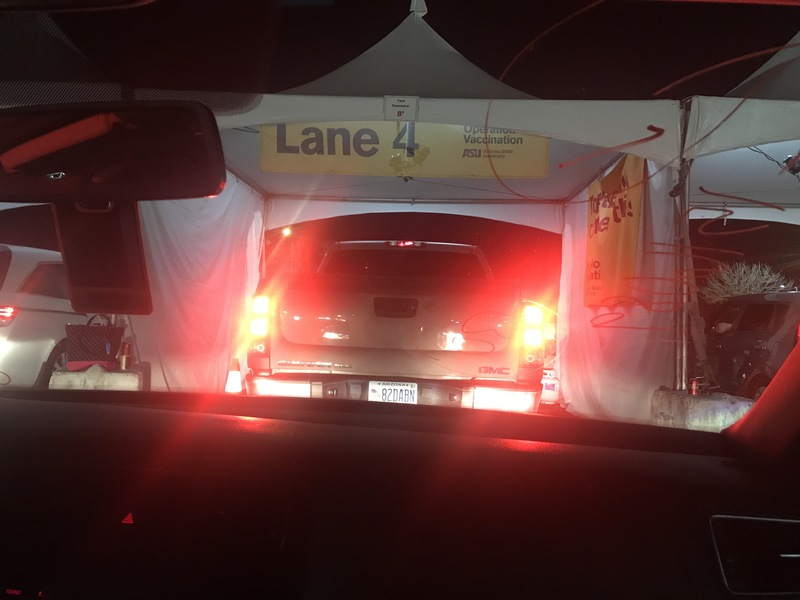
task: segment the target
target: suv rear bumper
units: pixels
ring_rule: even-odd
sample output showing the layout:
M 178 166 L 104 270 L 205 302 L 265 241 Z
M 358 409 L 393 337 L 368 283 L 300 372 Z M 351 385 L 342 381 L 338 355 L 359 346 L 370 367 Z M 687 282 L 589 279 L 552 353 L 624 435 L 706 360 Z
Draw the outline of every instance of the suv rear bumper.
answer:
M 370 384 L 377 382 L 399 382 L 416 384 L 417 394 L 414 402 L 406 403 L 447 406 L 459 408 L 472 408 L 532 413 L 537 412 L 542 388 L 534 385 L 518 385 L 511 382 L 493 381 L 426 380 L 409 378 L 352 377 L 300 375 L 286 376 L 262 376 L 250 374 L 245 379 L 247 394 L 257 396 L 342 399 L 368 401 Z

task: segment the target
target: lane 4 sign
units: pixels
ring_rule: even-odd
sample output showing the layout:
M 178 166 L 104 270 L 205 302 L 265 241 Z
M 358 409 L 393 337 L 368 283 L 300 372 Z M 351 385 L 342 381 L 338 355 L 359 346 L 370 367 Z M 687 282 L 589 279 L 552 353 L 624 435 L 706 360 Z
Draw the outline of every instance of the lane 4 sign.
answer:
M 461 126 L 398 121 L 394 122 L 344 122 L 305 124 L 270 124 L 261 126 L 261 168 L 263 172 L 318 173 L 353 175 L 454 177 L 467 178 L 538 178 L 547 176 L 548 139 L 507 129 L 488 129 L 477 126 Z

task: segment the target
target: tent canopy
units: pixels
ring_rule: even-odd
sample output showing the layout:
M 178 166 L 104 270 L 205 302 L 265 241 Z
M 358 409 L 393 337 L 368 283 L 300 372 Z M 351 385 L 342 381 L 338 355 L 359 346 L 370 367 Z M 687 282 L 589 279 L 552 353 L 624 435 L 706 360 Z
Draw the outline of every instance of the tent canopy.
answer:
M 423 20 L 425 8 L 412 6 L 412 11 L 398 27 L 374 46 L 342 67 L 314 81 L 287 91 L 290 95 L 309 96 L 344 96 L 377 97 L 394 94 L 433 98 L 483 99 L 488 98 L 530 98 L 529 95 L 504 84 L 484 72 L 466 59 L 444 40 Z
M 271 198 L 379 201 L 389 199 L 408 202 L 492 203 L 525 202 L 532 204 L 561 203 L 573 197 L 624 151 L 665 164 L 676 164 L 680 154 L 680 103 L 673 101 L 639 101 L 597 102 L 536 100 L 506 85 L 477 68 L 440 37 L 424 22 L 425 2 L 414 1 L 408 17 L 383 40 L 339 69 L 317 80 L 281 94 L 264 95 L 247 110 L 217 115 L 228 165 L 233 172 Z M 417 122 L 516 130 L 550 138 L 547 177 L 539 179 L 473 179 L 376 177 L 269 173 L 261 171 L 258 125 L 272 124 L 385 121 L 384 96 L 418 97 Z
M 739 98 L 757 98 L 783 100 L 800 99 L 800 44 L 800 33 L 798 33 L 747 79 L 728 93 L 727 96 Z

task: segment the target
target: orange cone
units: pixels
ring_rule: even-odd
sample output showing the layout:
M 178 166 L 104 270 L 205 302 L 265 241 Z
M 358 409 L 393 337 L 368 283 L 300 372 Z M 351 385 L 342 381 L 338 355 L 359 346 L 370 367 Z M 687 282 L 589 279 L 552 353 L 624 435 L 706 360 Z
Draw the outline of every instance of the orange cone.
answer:
M 225 388 L 225 393 L 237 394 L 241 394 L 243 390 L 241 372 L 238 358 L 231 359 L 231 361 L 226 383 Z

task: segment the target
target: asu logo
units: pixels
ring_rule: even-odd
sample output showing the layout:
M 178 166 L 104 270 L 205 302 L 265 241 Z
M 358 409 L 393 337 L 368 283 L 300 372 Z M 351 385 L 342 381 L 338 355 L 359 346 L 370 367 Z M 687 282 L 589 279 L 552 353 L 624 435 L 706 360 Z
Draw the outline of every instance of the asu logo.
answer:
M 481 148 L 465 148 L 462 154 L 462 158 L 481 158 Z

